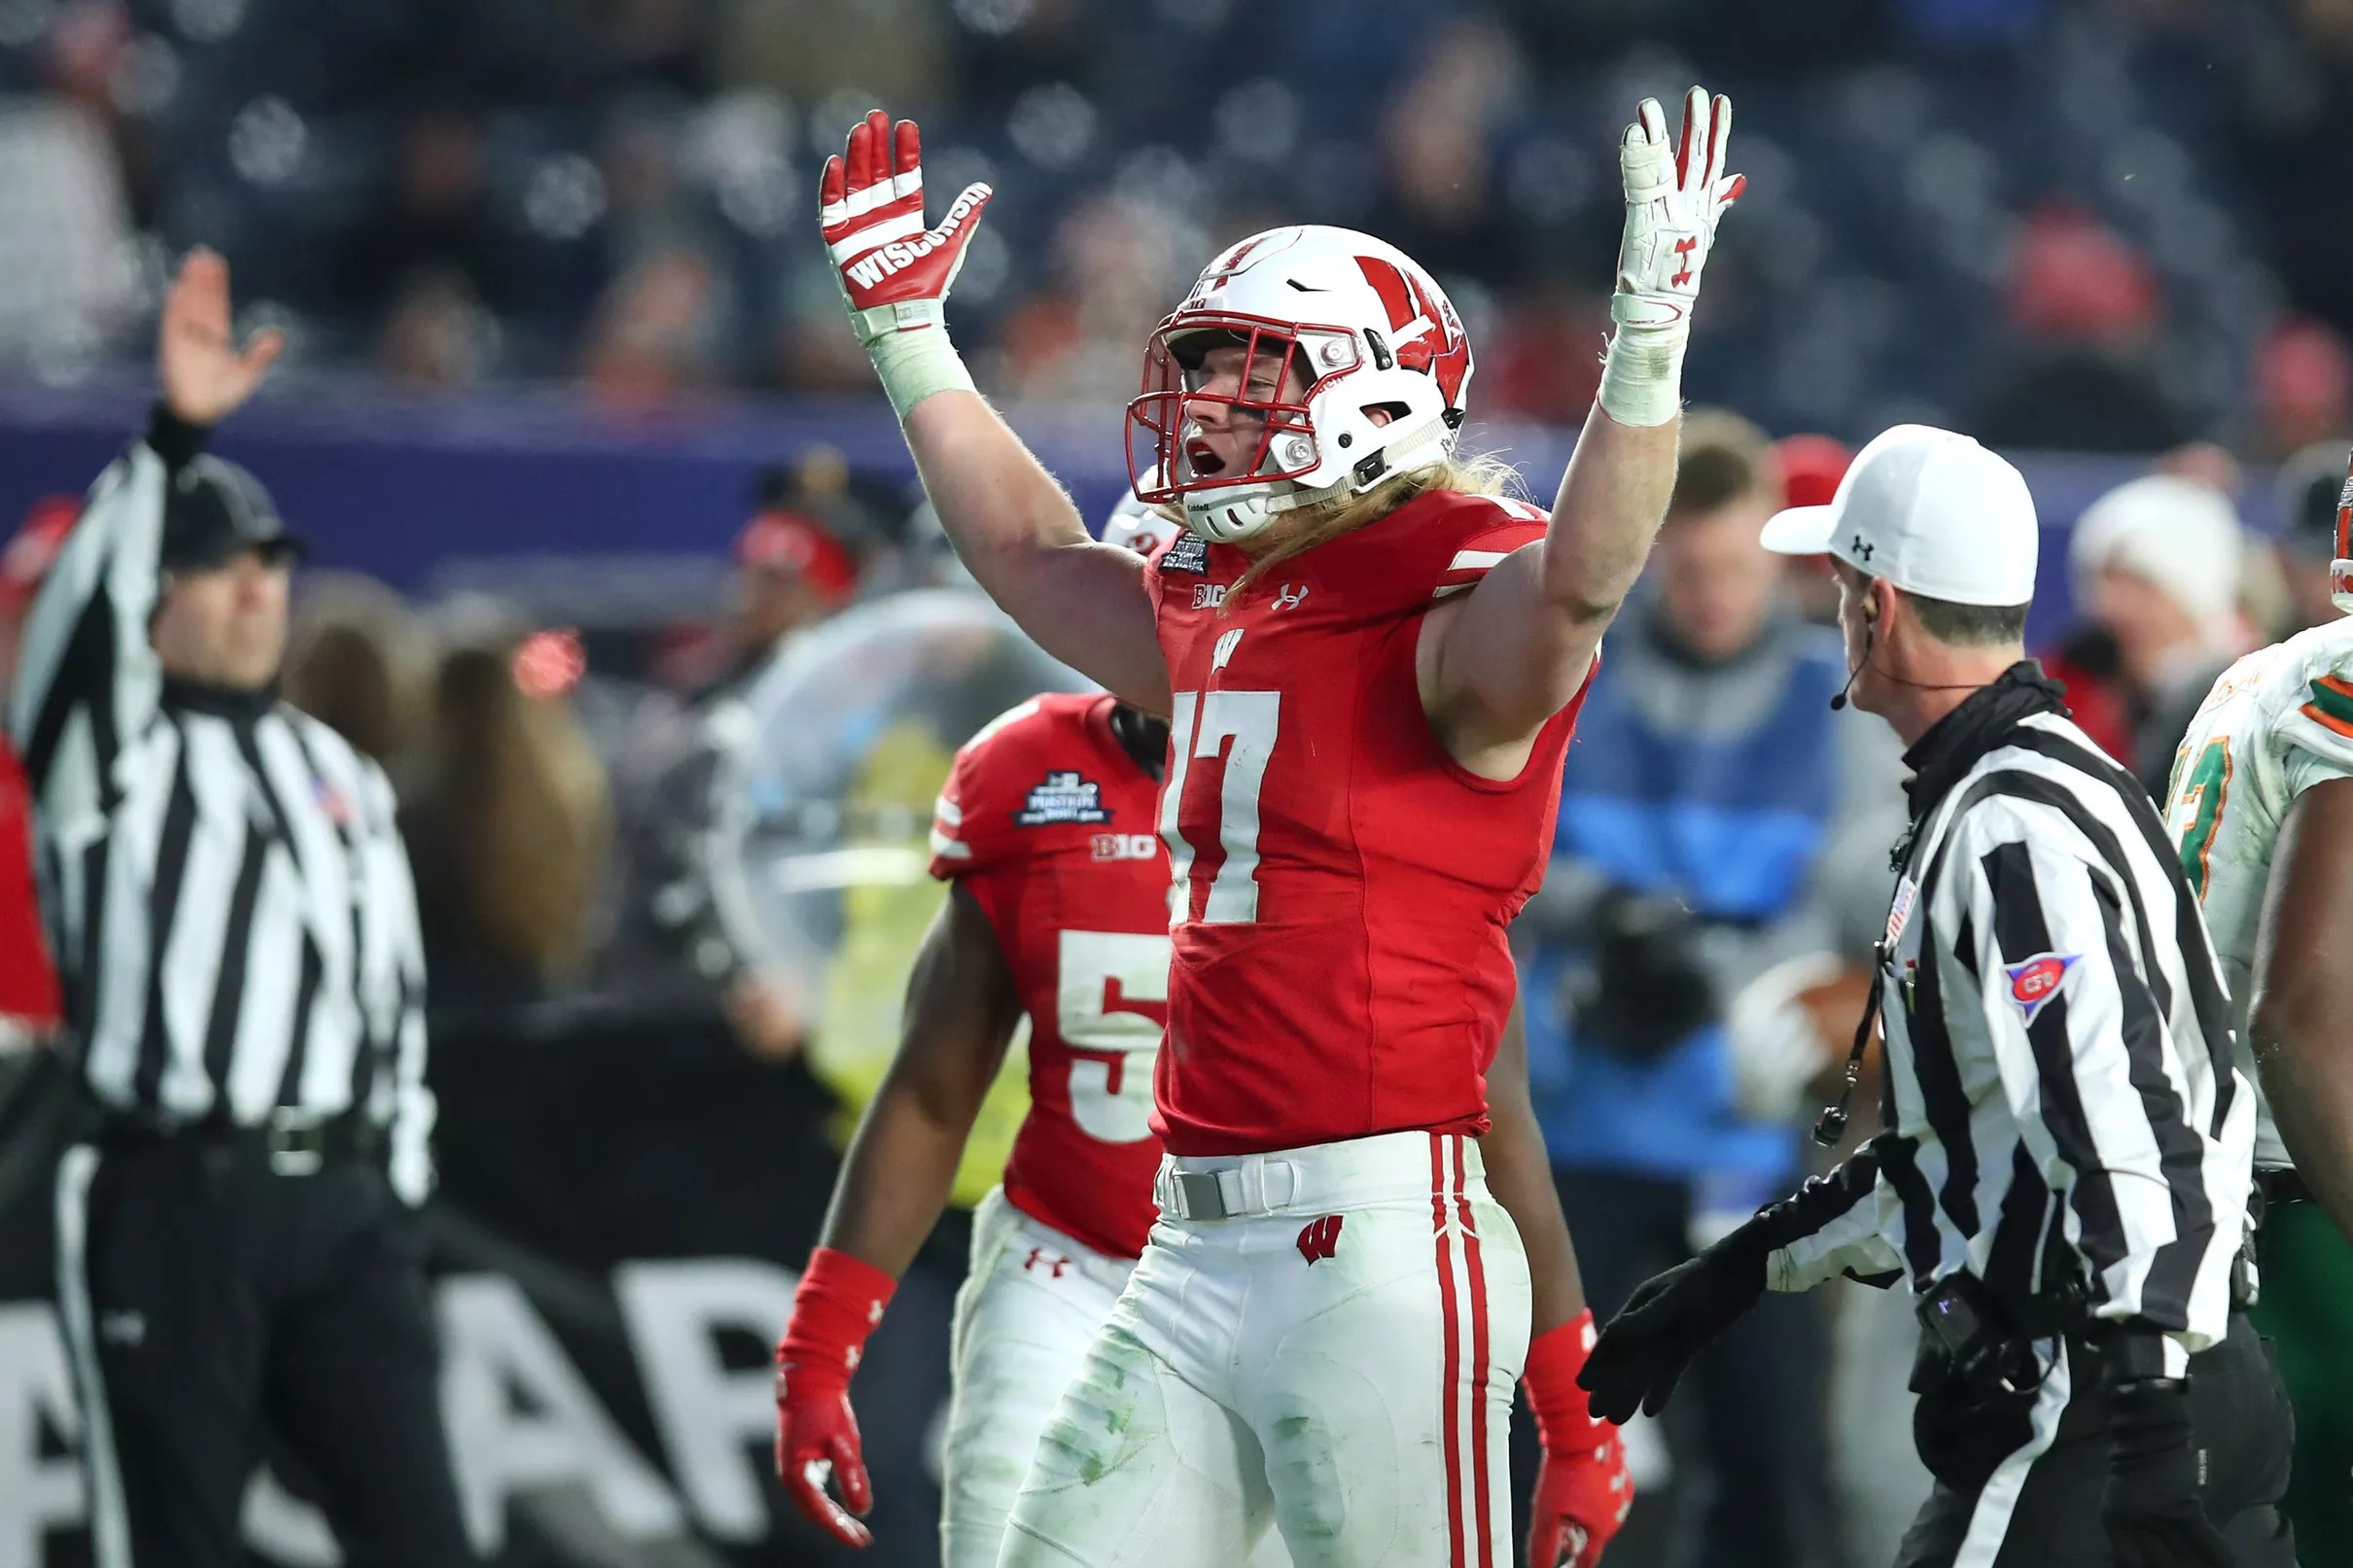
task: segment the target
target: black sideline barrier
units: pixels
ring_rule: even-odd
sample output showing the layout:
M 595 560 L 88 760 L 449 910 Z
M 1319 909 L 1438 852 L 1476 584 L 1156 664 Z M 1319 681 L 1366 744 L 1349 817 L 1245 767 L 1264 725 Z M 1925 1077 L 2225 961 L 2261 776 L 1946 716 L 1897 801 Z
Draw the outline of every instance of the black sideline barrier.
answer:
M 714 1018 L 687 1021 L 574 1009 L 493 1032 L 444 1027 L 437 1039 L 432 1079 L 440 1101 L 440 1189 L 426 1217 L 444 1338 L 442 1394 L 471 1531 L 485 1559 L 506 1568 L 714 1568 L 856 1561 L 881 1568 L 929 1568 L 937 1562 L 936 1436 L 946 1392 L 948 1321 L 968 1230 L 958 1215 L 931 1239 L 873 1340 L 855 1388 L 877 1502 L 871 1550 L 841 1550 L 798 1517 L 773 1481 L 770 1352 L 826 1200 L 836 1158 L 822 1133 L 828 1101 L 801 1069 L 746 1059 Z M 51 1059 L 0 1060 L 0 1568 L 78 1568 L 89 1562 L 79 1416 L 51 1300 L 53 1165 L 72 1132 L 74 1090 Z M 302 1499 L 301 1470 L 264 1438 L 264 1463 L 246 1501 L 246 1532 L 259 1559 L 284 1568 L 322 1568 L 339 1561 L 322 1516 Z

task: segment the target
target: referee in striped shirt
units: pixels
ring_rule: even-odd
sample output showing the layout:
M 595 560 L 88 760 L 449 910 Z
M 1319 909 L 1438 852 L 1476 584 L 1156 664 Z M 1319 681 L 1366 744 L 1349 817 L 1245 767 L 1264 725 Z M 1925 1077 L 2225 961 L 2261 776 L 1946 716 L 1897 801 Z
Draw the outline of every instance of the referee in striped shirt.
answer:
M 2144 790 L 2067 719 L 2056 686 L 2021 655 L 2037 545 L 2035 509 L 2018 471 L 1966 436 L 1905 425 L 1864 449 L 1830 505 L 1781 513 L 1766 530 L 1772 548 L 1833 558 L 1855 705 L 1885 717 L 1909 745 L 1911 817 L 1873 991 L 1886 1053 L 1878 1133 L 1839 1168 L 1637 1292 L 1603 1334 L 1584 1375 L 1597 1413 L 1618 1421 L 1661 1407 L 1692 1355 L 1768 1289 L 1800 1290 L 1841 1273 L 1882 1285 L 1910 1276 L 1921 1319 L 1914 1437 L 1936 1483 L 1898 1553 L 1898 1568 L 2294 1568 L 2293 1540 L 2275 1506 L 2288 1479 L 2290 1429 L 2284 1395 L 2244 1311 L 2255 1095 L 2233 1067 L 2226 992 L 2195 898 Z M 1817 1137 L 1837 1143 L 1844 1107 L 1827 1111 Z
M 264 1423 L 287 1440 L 312 1471 L 349 1563 L 438 1567 L 471 1561 L 439 1410 L 436 1342 L 413 1211 L 429 1185 L 421 953 L 411 882 L 384 775 L 326 727 L 276 699 L 294 541 L 252 474 L 200 453 L 207 429 L 248 398 L 279 348 L 273 334 L 239 352 L 230 338 L 227 266 L 203 251 L 186 261 L 164 304 L 158 355 L 163 393 L 148 434 L 96 481 L 27 621 L 9 718 L 32 786 L 43 898 L 88 1108 L 89 1133 L 63 1156 L 56 1193 L 57 1302 L 85 1415 L 86 1461 L 96 1568 L 205 1568 L 241 1562 L 240 1509 Z

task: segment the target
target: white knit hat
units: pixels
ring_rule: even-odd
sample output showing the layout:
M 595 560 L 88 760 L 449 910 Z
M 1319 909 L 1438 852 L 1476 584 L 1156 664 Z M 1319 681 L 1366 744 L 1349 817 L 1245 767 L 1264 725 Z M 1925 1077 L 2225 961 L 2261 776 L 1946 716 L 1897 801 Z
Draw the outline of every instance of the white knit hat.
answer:
M 2211 625 L 2234 613 L 2240 581 L 2243 537 L 2234 508 L 2226 495 L 2204 483 L 2177 475 L 2152 474 L 2130 481 L 2105 494 L 2082 514 L 2070 540 L 2069 559 L 2079 600 L 2088 594 L 2090 577 L 2109 568 L 2130 573 L 2154 584 L 2201 624 Z

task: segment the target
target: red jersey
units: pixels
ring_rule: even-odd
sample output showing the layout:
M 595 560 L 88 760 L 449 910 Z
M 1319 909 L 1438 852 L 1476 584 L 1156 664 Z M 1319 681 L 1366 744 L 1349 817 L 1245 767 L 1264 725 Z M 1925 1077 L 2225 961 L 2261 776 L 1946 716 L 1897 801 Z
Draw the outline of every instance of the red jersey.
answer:
M 54 1028 L 60 1017 L 60 995 L 42 926 L 31 858 L 31 802 L 21 764 L 5 738 L 0 738 L 0 1036 L 23 1028 L 45 1031 Z
M 1485 1081 L 1516 987 L 1505 928 L 1539 883 L 1555 827 L 1563 758 L 1582 694 L 1545 725 L 1525 770 L 1512 782 L 1486 781 L 1456 764 L 1429 726 L 1419 696 L 1415 652 L 1426 610 L 1544 532 L 1545 513 L 1523 503 L 1431 491 L 1376 522 L 1282 564 L 1231 604 L 1224 595 L 1248 562 L 1241 550 L 1186 536 L 1161 555 L 1146 575 L 1173 690 L 1171 752 L 1159 821 L 1176 879 L 1168 1037 L 1158 1064 L 1156 1131 L 1180 1155 L 1258 1152 L 1420 1128 L 1478 1134 L 1487 1129 Z
M 1022 704 L 985 728 L 961 749 L 937 806 L 931 874 L 966 887 L 988 917 L 1030 1019 L 1030 1111 L 1017 1134 L 1003 1180 L 1008 1201 L 1022 1211 L 1107 1255 L 1139 1256 L 1156 1213 L 1152 1186 L 1162 1150 L 1149 1126 L 1154 1059 L 1165 1024 L 1170 947 L 1168 859 L 1153 830 L 1157 784 L 1113 735 L 1109 695 L 1048 694 Z

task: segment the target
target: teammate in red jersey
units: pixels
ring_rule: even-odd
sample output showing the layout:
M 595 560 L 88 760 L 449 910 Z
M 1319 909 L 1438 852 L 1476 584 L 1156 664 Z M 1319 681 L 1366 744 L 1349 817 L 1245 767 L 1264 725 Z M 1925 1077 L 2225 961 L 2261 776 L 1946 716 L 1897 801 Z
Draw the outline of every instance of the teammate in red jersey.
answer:
M 1134 417 L 1151 440 L 1140 468 L 1148 495 L 1182 503 L 1191 533 L 1149 567 L 1091 542 L 1059 487 L 979 398 L 946 335 L 941 302 L 991 192 L 973 186 L 926 230 L 915 128 L 871 115 L 822 180 L 825 234 L 849 304 L 944 525 L 977 580 L 1045 646 L 1173 727 L 1161 822 L 1177 881 L 1168 1034 L 1156 1067 L 1162 1216 L 1105 1330 L 1049 1424 L 1010 1520 L 1003 1564 L 1228 1564 L 1273 1521 L 1301 1564 L 1493 1564 L 1509 1518 L 1502 1457 L 1513 1382 L 1525 1367 L 1548 1450 L 1531 1556 L 1590 1562 L 1618 1517 L 1625 1477 L 1572 1381 L 1591 1335 L 1549 1188 L 1511 1204 L 1542 1266 L 1489 1189 L 1527 1163 L 1484 1101 L 1511 982 L 1503 934 L 1547 855 L 1559 760 L 1604 628 L 1637 576 L 1670 491 L 1689 314 L 1720 214 L 1741 186 L 1722 170 L 1730 105 L 1693 89 L 1679 146 L 1651 101 L 1620 144 L 1627 217 L 1602 388 L 1550 515 L 1480 495 L 1488 476 L 1454 454 L 1471 372 L 1470 345 L 1441 290 L 1412 260 L 1373 237 L 1321 227 L 1272 229 L 1220 255 L 1152 338 Z
M 969 1274 L 957 1302 L 941 1524 L 944 1568 L 995 1568 L 1014 1496 L 1056 1402 L 1102 1328 L 1156 1216 L 1152 1188 L 1163 1151 L 1150 1128 L 1153 1065 L 1167 1017 L 1169 867 L 1154 825 L 1167 725 L 1107 695 L 1048 694 L 1021 704 L 962 747 L 934 813 L 931 872 L 952 889 L 913 966 L 902 1047 L 848 1152 L 816 1255 L 780 1350 L 778 1470 L 798 1508 L 848 1545 L 865 1545 L 868 1531 L 824 1490 L 828 1469 L 854 1512 L 867 1512 L 870 1489 L 846 1391 L 860 1347 L 946 1201 L 966 1137 L 1023 1015 L 1028 1015 L 1031 1110 L 1019 1130 L 1002 1183 L 976 1211 Z M 1142 552 L 1168 544 L 1176 527 L 1132 503 L 1109 520 L 1104 538 Z M 1262 1568 L 1283 1561 L 1279 1549 L 1253 1559 Z

